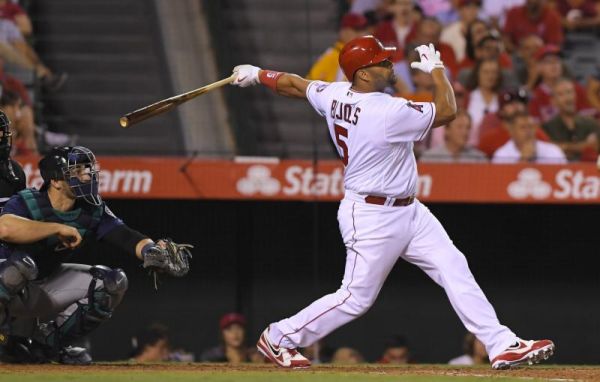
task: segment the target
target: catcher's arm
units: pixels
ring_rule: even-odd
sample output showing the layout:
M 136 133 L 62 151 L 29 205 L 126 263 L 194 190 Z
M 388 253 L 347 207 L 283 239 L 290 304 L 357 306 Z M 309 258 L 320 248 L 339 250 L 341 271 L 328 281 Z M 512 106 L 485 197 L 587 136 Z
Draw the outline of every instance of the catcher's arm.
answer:
M 153 243 L 153 240 L 138 231 L 132 229 L 126 225 L 120 224 L 104 235 L 100 240 L 107 242 L 123 251 L 123 252 L 134 255 L 143 261 L 142 250 L 146 244 Z
M 188 244 L 178 244 L 169 239 L 161 239 L 156 242 L 144 235 L 124 225 L 120 225 L 109 232 L 102 239 L 127 252 L 132 253 L 141 260 L 143 261 L 143 267 L 149 270 L 154 277 L 156 285 L 156 277 L 158 272 L 177 277 L 181 277 L 185 275 L 189 272 L 189 261 L 192 256 L 190 249 L 194 247 Z

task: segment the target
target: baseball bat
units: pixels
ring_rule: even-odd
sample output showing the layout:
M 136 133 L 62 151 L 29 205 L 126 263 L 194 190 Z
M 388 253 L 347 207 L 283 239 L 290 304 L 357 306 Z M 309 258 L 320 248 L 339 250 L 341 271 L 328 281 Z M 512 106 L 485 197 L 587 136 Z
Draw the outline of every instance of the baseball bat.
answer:
M 162 100 L 129 113 L 120 118 L 119 123 L 122 128 L 126 128 L 152 117 L 166 112 L 181 104 L 208 92 L 230 83 L 235 79 L 236 74 L 232 74 L 231 76 L 196 89 Z

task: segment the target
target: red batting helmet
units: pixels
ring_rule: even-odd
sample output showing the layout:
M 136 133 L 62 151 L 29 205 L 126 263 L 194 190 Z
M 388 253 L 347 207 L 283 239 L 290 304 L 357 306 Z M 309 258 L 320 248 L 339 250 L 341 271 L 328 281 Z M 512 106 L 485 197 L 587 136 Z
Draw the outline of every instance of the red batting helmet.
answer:
M 380 63 L 391 58 L 396 51 L 396 47 L 384 47 L 379 40 L 374 37 L 369 35 L 356 38 L 347 43 L 343 48 L 339 57 L 339 63 L 348 80 L 352 82 L 355 72 L 359 69 L 368 66 Z

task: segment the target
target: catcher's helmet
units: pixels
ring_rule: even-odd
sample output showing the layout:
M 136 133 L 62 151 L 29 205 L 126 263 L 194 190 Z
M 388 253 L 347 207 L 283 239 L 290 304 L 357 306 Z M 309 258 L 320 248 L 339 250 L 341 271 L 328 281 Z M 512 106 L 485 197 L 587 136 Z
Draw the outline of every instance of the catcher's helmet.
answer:
M 66 181 L 77 198 L 81 198 L 93 205 L 100 205 L 102 202 L 98 192 L 99 184 L 99 170 L 96 169 L 96 160 L 94 154 L 88 149 L 82 146 L 78 146 L 72 147 L 67 146 L 63 147 L 55 147 L 44 157 L 40 161 L 38 166 L 44 182 L 42 189 L 47 189 L 51 180 L 62 180 Z
M 377 64 L 390 59 L 397 49 L 394 47 L 384 47 L 379 40 L 374 37 L 369 35 L 356 38 L 347 43 L 343 48 L 339 56 L 339 63 L 347 79 L 352 82 L 355 73 L 358 69 Z
M 10 130 L 10 121 L 4 112 L 0 110 L 0 134 L 2 134 L 0 137 L 0 161 L 6 161 L 10 158 L 10 154 L 12 146 L 12 133 Z

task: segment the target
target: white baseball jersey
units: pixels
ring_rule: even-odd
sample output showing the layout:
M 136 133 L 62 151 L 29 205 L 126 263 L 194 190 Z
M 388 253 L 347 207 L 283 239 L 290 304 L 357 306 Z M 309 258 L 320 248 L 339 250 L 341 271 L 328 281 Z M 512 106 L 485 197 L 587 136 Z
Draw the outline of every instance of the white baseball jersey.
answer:
M 417 175 L 416 160 L 413 153 L 413 142 L 423 139 L 431 127 L 435 116 L 435 107 L 433 103 L 414 102 L 379 92 L 363 93 L 352 90 L 350 82 L 336 82 L 330 83 L 319 81 L 312 81 L 307 88 L 307 98 L 318 114 L 326 118 L 330 135 L 345 166 L 345 189 L 361 194 L 403 198 L 416 194 Z
M 342 159 L 346 163 L 345 174 L 346 193 L 340 204 L 337 216 L 341 235 L 347 250 L 345 272 L 339 289 L 318 299 L 291 317 L 270 324 L 266 332 L 270 341 L 276 346 L 291 349 L 309 346 L 338 328 L 364 314 L 374 303 L 387 277 L 397 260 L 401 258 L 421 268 L 433 280 L 445 289 L 452 306 L 469 332 L 474 333 L 485 346 L 492 360 L 516 341 L 517 337 L 510 329 L 500 323 L 493 308 L 471 274 L 465 257 L 454 245 L 440 223 L 430 211 L 417 200 L 407 206 L 380 205 L 368 203 L 364 196 L 368 194 L 393 198 L 407 197 L 415 194 L 417 178 L 416 163 L 413 151 L 413 142 L 424 138 L 431 126 L 436 111 L 432 103 L 414 103 L 382 93 L 361 93 L 350 90 L 350 82 L 329 83 L 314 81 L 307 87 L 307 97 L 319 114 L 327 119 L 330 134 Z

